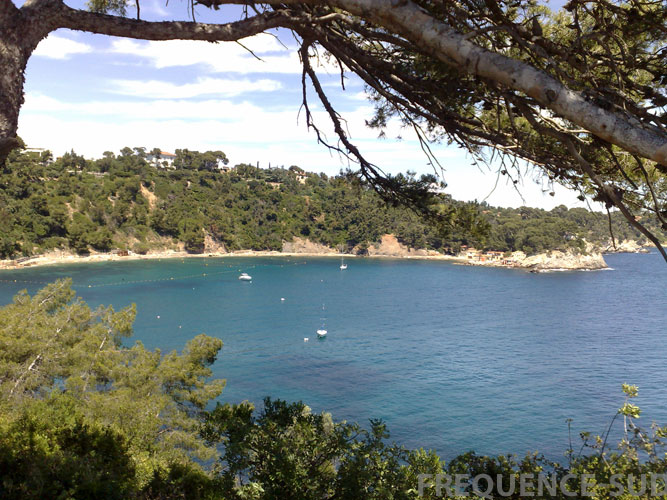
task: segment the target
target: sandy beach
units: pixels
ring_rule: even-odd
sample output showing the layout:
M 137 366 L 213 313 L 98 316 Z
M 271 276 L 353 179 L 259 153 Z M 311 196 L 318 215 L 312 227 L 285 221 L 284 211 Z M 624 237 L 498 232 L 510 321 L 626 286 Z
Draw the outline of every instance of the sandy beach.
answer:
M 78 255 L 70 252 L 56 251 L 28 258 L 13 260 L 0 260 L 0 270 L 7 269 L 17 269 L 42 266 L 99 262 L 113 262 L 143 260 L 177 259 L 192 258 L 214 258 L 263 257 L 298 257 L 369 258 L 350 254 L 344 254 L 333 252 L 324 253 L 318 252 L 291 252 L 269 251 L 256 251 L 248 250 L 236 252 L 207 252 L 199 254 L 195 254 L 182 251 L 167 251 L 151 252 L 143 255 L 132 253 L 125 255 L 120 255 L 116 253 L 91 253 L 87 255 Z M 392 258 L 442 260 L 465 263 L 465 258 L 443 255 L 382 255 L 376 254 L 370 258 Z

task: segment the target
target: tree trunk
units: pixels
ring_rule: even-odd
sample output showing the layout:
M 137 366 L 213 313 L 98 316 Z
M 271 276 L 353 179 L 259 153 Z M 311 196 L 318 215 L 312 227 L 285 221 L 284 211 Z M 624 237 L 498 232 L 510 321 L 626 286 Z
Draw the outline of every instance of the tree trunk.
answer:
M 2 36 L 0 40 L 0 158 L 4 158 L 18 143 L 16 136 L 18 121 L 18 113 L 23 100 L 24 71 L 28 60 L 21 49 L 20 39 L 18 35 L 17 22 L 19 17 L 18 12 L 6 11 L 0 21 L 3 25 Z M 6 5 L 4 9 L 9 10 Z M 11 2 L 6 2 L 11 6 Z
M 24 100 L 23 93 L 25 78 L 24 74 L 28 59 L 40 41 L 47 35 L 50 30 L 47 26 L 47 21 L 50 9 L 38 10 L 26 4 L 25 12 L 16 8 L 10 0 L 0 0 L 2 4 L 0 8 L 0 25 L 2 29 L 0 33 L 0 165 L 3 164 L 8 153 L 18 145 L 17 132 L 19 111 Z

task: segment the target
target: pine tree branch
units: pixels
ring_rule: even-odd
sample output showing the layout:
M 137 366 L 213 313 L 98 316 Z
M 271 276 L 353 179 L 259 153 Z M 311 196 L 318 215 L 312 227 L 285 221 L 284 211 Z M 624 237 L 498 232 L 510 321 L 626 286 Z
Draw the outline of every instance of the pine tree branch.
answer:
M 520 92 L 532 98 L 544 107 L 585 129 L 605 141 L 616 145 L 629 152 L 662 164 L 667 164 L 667 135 L 655 127 L 649 128 L 632 123 L 619 113 L 603 108 L 580 93 L 570 89 L 545 72 L 529 64 L 486 49 L 466 39 L 464 35 L 438 19 L 410 0 L 327 0 L 325 5 L 339 8 L 398 34 L 446 64 L 454 63 L 459 70 L 484 78 Z M 269 0 L 261 3 L 272 5 L 305 5 L 316 6 L 324 4 L 321 0 Z M 247 0 L 196 0 L 199 4 L 214 8 L 224 4 L 254 4 Z
M 194 22 L 184 22 L 176 21 L 156 22 L 144 21 L 75 9 L 62 5 L 53 22 L 60 28 L 65 28 L 106 35 L 149 40 L 167 40 L 180 39 L 184 40 L 223 41 L 234 41 L 278 27 L 289 27 L 294 24 L 294 19 L 282 11 L 273 11 L 238 21 L 224 24 L 213 24 Z

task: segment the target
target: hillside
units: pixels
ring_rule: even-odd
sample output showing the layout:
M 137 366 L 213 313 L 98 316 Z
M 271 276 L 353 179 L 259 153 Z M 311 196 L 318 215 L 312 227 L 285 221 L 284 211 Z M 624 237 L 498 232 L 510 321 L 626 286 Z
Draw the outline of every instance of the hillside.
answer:
M 57 249 L 70 250 L 84 254 L 90 251 L 128 250 L 140 254 L 155 250 L 180 249 L 196 254 L 212 248 L 224 251 L 253 250 L 282 250 L 284 245 L 298 238 L 342 252 L 364 254 L 386 234 L 393 234 L 401 244 L 411 248 L 456 254 L 463 245 L 506 252 L 520 250 L 529 255 L 549 250 L 585 251 L 589 242 L 603 248 L 610 243 L 608 216 L 562 206 L 550 211 L 524 207 L 517 209 L 494 208 L 484 204 L 458 202 L 445 195 L 436 195 L 435 204 L 443 217 L 437 223 L 425 221 L 408 208 L 387 206 L 374 191 L 365 187 L 352 177 L 307 173 L 297 167 L 261 169 L 245 164 L 220 169 L 219 152 L 178 151 L 174 169 L 158 168 L 150 164 L 142 148 L 125 148 L 118 157 L 108 152 L 102 159 L 88 161 L 72 152 L 53 162 L 47 153 L 14 153 L 0 177 L 0 258 L 17 258 Z M 618 240 L 644 241 L 618 214 L 612 214 L 613 233 Z

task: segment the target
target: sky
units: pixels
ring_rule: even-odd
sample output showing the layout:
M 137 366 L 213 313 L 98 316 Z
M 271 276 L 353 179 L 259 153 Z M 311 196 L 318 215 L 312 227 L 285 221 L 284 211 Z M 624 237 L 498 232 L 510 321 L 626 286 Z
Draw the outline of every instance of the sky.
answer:
M 260 167 L 297 165 L 306 170 L 334 175 L 351 164 L 316 141 L 315 133 L 307 129 L 302 108 L 301 69 L 292 36 L 284 31 L 255 36 L 241 42 L 262 59 L 258 60 L 239 44 L 184 41 L 152 42 L 57 30 L 40 43 L 30 59 L 26 72 L 25 101 L 19 120 L 19 134 L 29 146 L 50 149 L 57 156 L 72 149 L 88 158 L 99 158 L 104 151 L 118 152 L 124 146 L 155 148 L 170 152 L 180 149 L 225 151 L 231 164 L 259 162 Z M 341 90 L 338 69 L 325 65 L 316 69 L 336 109 L 345 117 L 352 141 L 367 159 L 388 173 L 406 172 L 435 173 L 412 131 L 402 128 L 396 123 L 391 123 L 384 138 L 378 138 L 378 131 L 365 127 L 365 121 L 373 117 L 373 106 L 365 97 L 363 83 L 351 73 L 346 75 L 345 90 Z M 467 153 L 453 146 L 435 145 L 432 150 L 445 171 L 440 176 L 448 185 L 447 192 L 459 200 L 484 200 L 496 206 L 534 206 L 549 209 L 557 205 L 582 206 L 575 194 L 557 186 L 553 197 L 535 174 L 528 171 L 517 188 L 495 174 L 496 167 L 475 167 Z M 185 1 L 142 0 L 141 11 L 144 20 L 187 20 L 189 15 Z M 311 86 L 308 99 L 316 123 L 334 145 L 337 141 L 330 123 Z M 215 12 L 200 6 L 196 11 L 197 21 L 222 22 L 238 19 L 238 7 L 225 7 Z M 76 8 L 85 8 L 83 0 L 69 0 L 65 3 Z

